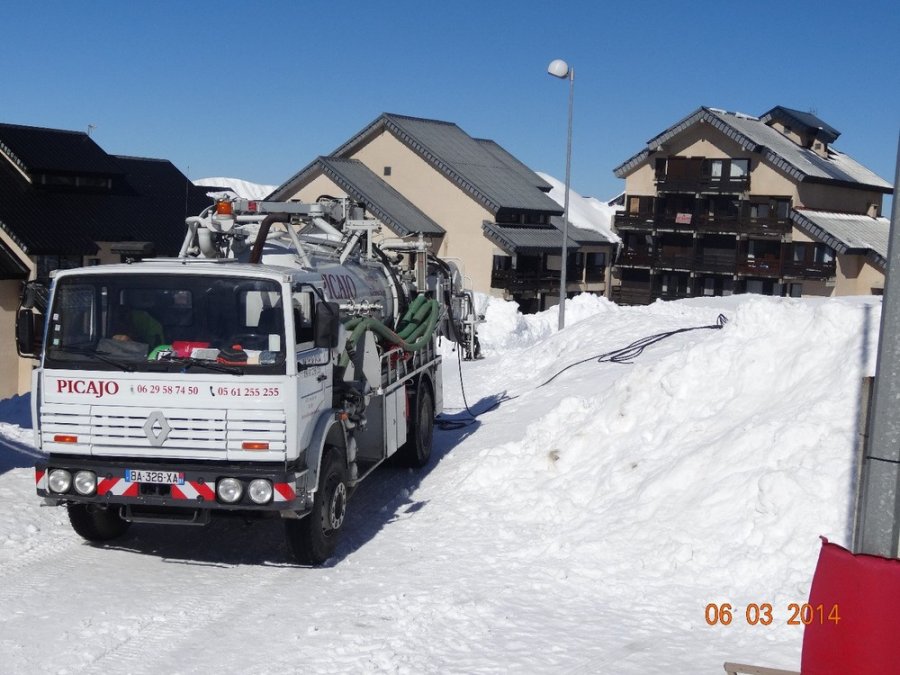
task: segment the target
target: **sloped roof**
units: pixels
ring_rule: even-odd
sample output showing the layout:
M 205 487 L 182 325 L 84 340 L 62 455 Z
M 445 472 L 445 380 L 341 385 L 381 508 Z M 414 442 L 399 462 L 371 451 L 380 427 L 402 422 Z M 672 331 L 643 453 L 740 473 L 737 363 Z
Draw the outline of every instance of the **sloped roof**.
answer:
M 20 125 L 0 124 L 0 142 L 4 147 L 0 149 L 26 172 L 40 172 L 50 170 L 62 173 L 75 173 L 112 176 L 122 173 L 115 161 L 94 142 L 86 133 Z
M 597 230 L 579 227 L 570 220 L 568 230 L 568 238 L 580 245 L 584 245 L 613 244 L 621 239 L 612 240 Z M 552 216 L 550 221 L 554 228 L 561 233 L 564 227 L 564 221 L 563 216 Z M 558 244 L 561 245 L 561 238 Z
M 486 237 L 492 241 L 505 251 L 512 253 L 521 253 L 555 251 L 560 251 L 562 244 L 562 232 L 554 227 L 534 227 L 511 225 L 502 225 L 484 221 L 482 227 Z M 577 250 L 579 244 L 570 236 L 567 241 L 567 247 L 573 251 Z
M 553 214 L 561 213 L 558 205 L 547 197 L 530 177 L 524 177 L 521 167 L 514 167 L 504 158 L 467 134 L 455 124 L 446 122 L 385 113 L 333 152 L 331 156 L 347 157 L 376 134 L 386 129 L 413 151 L 459 186 L 463 190 L 495 214 L 502 209 L 545 212 Z
M 29 269 L 9 247 L 0 239 L 0 279 L 26 279 L 29 274 Z
M 336 183 L 348 196 L 364 205 L 366 209 L 398 235 L 403 236 L 421 232 L 427 235 L 438 236 L 446 233 L 443 228 L 358 160 L 333 157 L 319 157 L 296 175 L 301 181 L 312 177 L 320 171 Z
M 195 186 L 167 160 L 112 156 L 103 152 L 86 134 L 11 125 L 0 125 L 0 140 L 10 151 L 15 143 L 17 162 L 7 154 L 0 158 L 0 226 L 28 255 L 92 255 L 98 250 L 97 241 L 154 241 L 157 254 L 174 254 L 178 252 L 185 233 L 184 217 L 197 214 L 210 203 L 204 190 Z M 34 171 L 59 173 L 65 170 L 82 175 L 89 173 L 111 177 L 111 189 L 78 189 L 67 186 L 43 186 L 30 184 L 21 173 Z M 56 141 L 60 143 L 59 162 L 54 164 L 52 149 Z
M 702 107 L 647 142 L 647 147 L 614 169 L 615 175 L 621 179 L 646 160 L 653 151 L 688 128 L 702 122 L 708 123 L 739 144 L 745 151 L 759 154 L 766 160 L 799 181 L 832 182 L 871 189 L 884 193 L 892 193 L 892 185 L 848 156 L 833 149 L 828 148 L 828 158 L 822 157 L 812 150 L 800 146 L 756 117 L 709 108 Z
M 539 173 L 535 172 L 497 143 L 490 139 L 474 139 L 485 149 L 506 165 L 543 192 L 548 192 L 552 187 L 548 182 L 541 177 Z
M 825 143 L 832 143 L 840 136 L 840 132 L 829 125 L 812 113 L 799 111 L 781 106 L 777 106 L 760 117 L 761 122 L 766 123 L 771 120 L 777 120 L 790 126 L 795 126 L 812 133 Z
M 811 236 L 829 245 L 841 254 L 852 253 L 865 253 L 875 265 L 884 270 L 886 266 L 890 228 L 889 220 L 883 217 L 875 218 L 866 215 L 819 211 L 808 209 L 794 209 L 791 215 L 792 221 Z

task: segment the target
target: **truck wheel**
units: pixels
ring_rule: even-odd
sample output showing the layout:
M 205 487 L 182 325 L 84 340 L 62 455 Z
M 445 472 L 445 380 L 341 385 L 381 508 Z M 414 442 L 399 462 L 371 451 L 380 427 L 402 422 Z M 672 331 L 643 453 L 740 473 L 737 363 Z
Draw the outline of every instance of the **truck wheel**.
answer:
M 433 396 L 429 384 L 423 379 L 419 381 L 418 390 L 415 400 L 415 406 L 407 440 L 397 453 L 398 460 L 401 465 L 413 468 L 420 468 L 426 466 L 430 460 L 432 449 L 435 412 Z
M 287 542 L 292 555 L 298 563 L 309 565 L 320 565 L 332 556 L 336 547 L 340 531 L 345 519 L 348 498 L 347 479 L 347 468 L 339 451 L 334 448 L 328 448 L 322 461 L 318 488 L 314 496 L 312 512 L 300 520 L 290 519 L 284 521 Z
M 73 503 L 66 504 L 71 525 L 77 534 L 87 540 L 96 542 L 107 541 L 117 538 L 124 534 L 131 524 L 120 517 L 115 507 L 102 508 L 94 505 Z

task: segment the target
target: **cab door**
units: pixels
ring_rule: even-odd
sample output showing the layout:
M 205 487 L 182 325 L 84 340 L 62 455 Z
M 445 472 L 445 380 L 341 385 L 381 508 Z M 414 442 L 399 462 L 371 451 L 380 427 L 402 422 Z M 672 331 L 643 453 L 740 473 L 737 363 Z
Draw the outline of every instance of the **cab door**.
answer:
M 297 395 L 300 438 L 299 448 L 308 447 L 315 422 L 321 412 L 331 406 L 333 377 L 330 359 L 330 350 L 313 346 L 313 323 L 315 307 L 315 294 L 308 286 L 295 289 L 292 293 L 290 309 L 294 334 L 294 351 L 297 367 Z

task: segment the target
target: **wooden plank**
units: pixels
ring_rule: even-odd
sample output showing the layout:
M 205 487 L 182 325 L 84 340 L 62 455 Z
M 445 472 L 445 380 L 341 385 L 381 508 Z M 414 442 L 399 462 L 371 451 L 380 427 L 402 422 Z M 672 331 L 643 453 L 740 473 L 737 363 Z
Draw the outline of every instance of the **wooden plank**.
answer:
M 727 662 L 723 665 L 725 672 L 729 675 L 802 675 L 799 671 L 786 670 L 741 664 Z

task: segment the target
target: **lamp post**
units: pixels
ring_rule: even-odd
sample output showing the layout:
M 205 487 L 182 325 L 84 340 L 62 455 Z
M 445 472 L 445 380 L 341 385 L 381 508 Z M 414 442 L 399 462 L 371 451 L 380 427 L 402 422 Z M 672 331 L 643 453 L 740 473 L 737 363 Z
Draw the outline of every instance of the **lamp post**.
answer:
M 562 255 L 560 277 L 560 292 L 558 329 L 562 330 L 565 326 L 565 307 L 567 280 L 567 253 L 569 209 L 570 175 L 572 139 L 572 129 L 574 86 L 574 70 L 564 60 L 556 59 L 549 64 L 548 73 L 555 77 L 569 80 L 568 124 L 565 182 L 563 235 L 561 251 Z

